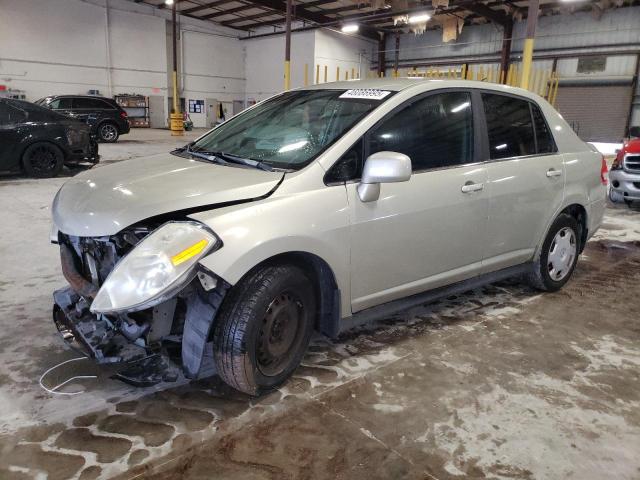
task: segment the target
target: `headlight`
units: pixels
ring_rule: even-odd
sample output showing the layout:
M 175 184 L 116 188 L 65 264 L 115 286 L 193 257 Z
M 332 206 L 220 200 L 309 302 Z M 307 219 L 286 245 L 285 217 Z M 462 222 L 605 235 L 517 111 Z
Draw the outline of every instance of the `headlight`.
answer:
M 135 311 L 151 307 L 169 298 L 191 280 L 195 274 L 195 265 L 203 257 L 221 246 L 221 242 L 214 234 L 201 224 L 194 222 L 169 222 L 158 228 L 136 245 L 113 269 L 101 287 L 90 308 L 93 313 L 103 313 Z

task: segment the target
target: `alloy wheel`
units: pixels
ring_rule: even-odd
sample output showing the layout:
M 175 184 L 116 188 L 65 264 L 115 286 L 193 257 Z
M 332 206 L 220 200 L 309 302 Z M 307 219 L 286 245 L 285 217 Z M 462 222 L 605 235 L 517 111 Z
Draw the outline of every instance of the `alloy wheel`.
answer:
M 116 127 L 113 125 L 108 123 L 103 125 L 100 128 L 100 137 L 104 140 L 108 142 L 112 141 L 116 138 L 118 133 Z
M 54 170 L 58 160 L 56 153 L 53 149 L 45 145 L 41 145 L 34 149 L 29 158 L 29 161 L 34 171 L 45 174 Z

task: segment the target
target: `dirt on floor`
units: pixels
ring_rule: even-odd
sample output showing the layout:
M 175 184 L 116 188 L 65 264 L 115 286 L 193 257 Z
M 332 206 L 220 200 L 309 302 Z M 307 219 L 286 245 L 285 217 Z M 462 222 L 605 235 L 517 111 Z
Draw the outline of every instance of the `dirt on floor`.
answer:
M 109 378 L 109 372 L 82 360 L 45 378 L 51 385 L 71 374 L 95 374 L 100 378 L 75 381 L 65 392 L 83 391 L 80 395 L 56 396 L 42 391 L 37 380 L 49 367 L 78 355 L 63 348 L 52 326 L 50 292 L 61 283 L 56 248 L 47 246 L 48 204 L 60 181 L 21 180 L 10 191 L 0 183 L 0 200 L 11 207 L 0 238 L 0 259 L 6 267 L 0 286 L 0 479 L 48 478 L 261 479 L 311 478 L 506 479 L 640 479 L 640 299 L 634 295 L 640 282 L 640 212 L 620 207 L 609 208 L 604 226 L 587 247 L 569 284 L 560 292 L 542 295 L 514 279 L 416 308 L 346 334 L 336 341 L 316 336 L 300 368 L 279 390 L 253 399 L 228 388 L 215 377 L 142 389 L 131 388 Z M 23 238 L 22 251 L 34 252 L 16 263 L 15 238 Z M 29 221 L 29 236 L 24 235 L 24 221 Z

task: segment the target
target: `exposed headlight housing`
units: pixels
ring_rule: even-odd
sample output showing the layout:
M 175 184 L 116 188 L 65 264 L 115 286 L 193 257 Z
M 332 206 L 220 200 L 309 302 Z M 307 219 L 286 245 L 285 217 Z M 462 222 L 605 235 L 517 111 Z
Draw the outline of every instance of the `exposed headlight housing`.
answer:
M 95 313 L 131 312 L 149 308 L 170 298 L 188 283 L 196 274 L 195 267 L 198 261 L 209 253 L 220 248 L 223 244 L 214 233 L 200 223 L 189 221 L 167 223 L 156 229 L 139 243 L 124 257 L 115 266 L 101 287 L 91 305 L 90 310 Z

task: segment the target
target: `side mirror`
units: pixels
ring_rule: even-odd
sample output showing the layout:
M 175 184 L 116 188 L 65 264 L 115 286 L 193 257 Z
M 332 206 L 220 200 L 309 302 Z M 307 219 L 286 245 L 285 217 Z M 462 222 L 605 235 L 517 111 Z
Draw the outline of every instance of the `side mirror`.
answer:
M 369 202 L 377 200 L 380 194 L 380 183 L 392 183 L 408 181 L 412 173 L 411 161 L 409 157 L 401 153 L 388 151 L 381 151 L 371 155 L 366 159 L 363 170 L 361 181 L 357 188 L 359 197 L 362 202 Z
M 631 126 L 633 127 L 629 127 L 629 136 L 631 137 L 640 138 L 640 126 Z

